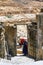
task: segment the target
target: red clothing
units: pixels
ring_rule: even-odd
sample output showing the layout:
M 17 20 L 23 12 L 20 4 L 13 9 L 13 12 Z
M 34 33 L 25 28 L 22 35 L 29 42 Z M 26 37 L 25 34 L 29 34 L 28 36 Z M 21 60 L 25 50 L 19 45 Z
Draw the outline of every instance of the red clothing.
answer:
M 25 39 L 20 39 L 20 44 L 22 45 L 23 44 Z

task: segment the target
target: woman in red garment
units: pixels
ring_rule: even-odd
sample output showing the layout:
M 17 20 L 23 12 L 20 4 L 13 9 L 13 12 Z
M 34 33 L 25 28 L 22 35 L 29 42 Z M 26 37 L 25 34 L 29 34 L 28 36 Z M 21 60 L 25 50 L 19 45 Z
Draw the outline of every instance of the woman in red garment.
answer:
M 25 57 L 28 53 L 28 44 L 26 40 L 22 38 L 21 40 L 20 38 L 20 44 L 21 48 L 23 44 L 23 53 Z

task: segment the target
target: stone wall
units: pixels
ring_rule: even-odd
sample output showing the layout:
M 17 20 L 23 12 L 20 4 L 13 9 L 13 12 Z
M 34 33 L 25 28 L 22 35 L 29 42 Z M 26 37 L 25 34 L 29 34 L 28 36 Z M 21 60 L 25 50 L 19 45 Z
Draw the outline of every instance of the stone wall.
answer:
M 3 58 L 5 57 L 5 38 L 4 34 L 4 30 L 1 26 L 0 31 L 0 57 Z
M 37 39 L 38 45 L 37 43 L 38 47 L 37 49 L 36 52 L 37 50 L 36 58 L 39 59 L 43 59 L 43 14 L 39 13 L 41 14 L 37 15 L 37 26 L 38 30 L 37 33 L 37 37 L 38 41 Z
M 11 26 L 6 26 L 5 29 L 5 36 L 7 43 L 6 47 L 7 45 L 8 47 L 8 52 L 11 56 L 15 56 L 16 54 L 16 28 L 10 27 Z
M 37 27 L 36 23 L 32 23 L 28 28 L 29 28 L 28 31 L 28 55 L 36 59 L 36 55 L 37 43 L 36 37 L 37 35 Z

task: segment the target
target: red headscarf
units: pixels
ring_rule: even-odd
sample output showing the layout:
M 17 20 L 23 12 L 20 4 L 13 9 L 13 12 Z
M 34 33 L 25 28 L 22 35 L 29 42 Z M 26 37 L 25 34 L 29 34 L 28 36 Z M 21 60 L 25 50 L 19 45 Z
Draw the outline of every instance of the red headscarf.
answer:
M 20 44 L 22 45 L 23 44 L 25 39 L 21 38 L 23 39 L 20 39 Z

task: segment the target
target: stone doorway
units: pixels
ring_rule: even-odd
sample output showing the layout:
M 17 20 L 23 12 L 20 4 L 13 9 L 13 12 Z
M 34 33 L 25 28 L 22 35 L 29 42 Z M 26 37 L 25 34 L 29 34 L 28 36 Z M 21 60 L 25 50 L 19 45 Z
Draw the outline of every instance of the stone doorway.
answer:
M 19 44 L 23 38 L 24 39 L 27 41 L 27 25 L 25 24 L 26 25 L 19 24 L 21 25 L 17 25 L 17 47 L 16 45 L 17 49 L 17 55 L 23 55 L 23 44 L 20 46 Z
M 13 26 L 5 26 L 5 41 L 7 54 L 10 54 L 12 56 L 18 55 L 19 52 L 19 56 L 20 55 L 24 54 L 22 53 L 23 49 L 22 47 L 24 46 L 20 47 L 18 44 L 19 42 L 18 41 L 23 38 L 24 39 L 28 40 L 27 39 L 27 25 L 17 25 Z M 17 50 L 17 48 L 18 48 L 18 49 Z

